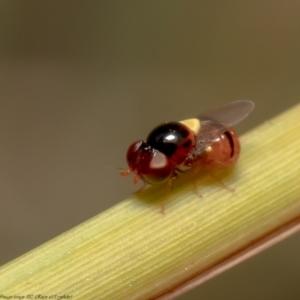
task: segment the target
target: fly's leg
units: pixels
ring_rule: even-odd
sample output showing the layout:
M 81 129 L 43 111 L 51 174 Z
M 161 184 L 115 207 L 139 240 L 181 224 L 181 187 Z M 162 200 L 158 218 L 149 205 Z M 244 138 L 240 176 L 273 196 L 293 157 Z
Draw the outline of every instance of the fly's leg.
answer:
M 167 181 L 167 188 L 166 193 L 163 198 L 161 207 L 159 211 L 160 213 L 164 215 L 165 213 L 165 208 L 166 198 L 167 198 L 170 191 L 171 191 L 172 187 L 173 180 L 177 178 L 177 173 L 175 172 L 173 176 Z
M 235 189 L 225 184 L 217 177 L 216 176 L 212 171 L 209 171 L 210 176 L 225 189 L 229 192 L 232 193 L 234 193 Z
M 197 185 L 197 181 L 195 178 L 193 181 L 193 186 L 194 192 L 198 198 L 202 198 L 202 194 L 199 192 L 198 183 Z
M 199 163 L 194 166 L 193 167 L 190 171 L 191 173 L 191 177 L 195 179 L 193 179 L 193 188 L 194 192 L 198 198 L 202 198 L 202 194 L 199 191 L 198 185 L 197 183 L 197 179 L 193 177 L 197 176 L 196 175 L 196 174 L 201 167 L 202 167 L 201 163 Z
M 134 192 L 134 194 L 138 194 L 145 190 L 145 188 L 149 185 L 147 183 L 143 182 L 143 184 L 138 190 Z

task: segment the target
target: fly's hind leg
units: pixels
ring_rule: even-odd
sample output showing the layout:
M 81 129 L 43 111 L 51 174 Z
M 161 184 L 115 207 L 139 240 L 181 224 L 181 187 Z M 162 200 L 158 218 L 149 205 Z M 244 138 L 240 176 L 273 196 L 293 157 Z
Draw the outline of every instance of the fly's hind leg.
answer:
M 196 173 L 202 168 L 202 165 L 198 163 L 196 166 L 195 164 L 191 170 L 190 169 L 193 184 L 193 188 L 194 192 L 198 198 L 202 198 L 202 194 L 200 193 L 196 177 Z
M 211 177 L 225 189 L 229 192 L 232 193 L 234 193 L 235 189 L 225 184 L 210 170 L 208 171 Z
M 193 187 L 194 193 L 195 193 L 197 197 L 202 198 L 202 194 L 199 192 L 198 183 L 197 185 L 197 181 L 195 178 L 193 181 Z

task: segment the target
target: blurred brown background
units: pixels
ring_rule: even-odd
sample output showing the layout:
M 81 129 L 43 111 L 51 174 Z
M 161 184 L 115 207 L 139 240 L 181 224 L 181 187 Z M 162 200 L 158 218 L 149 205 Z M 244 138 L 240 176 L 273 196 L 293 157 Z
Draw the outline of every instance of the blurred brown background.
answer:
M 190 117 L 208 108 L 215 107 L 237 99 L 253 99 L 256 103 L 256 112 L 239 127 L 240 133 L 259 124 L 298 103 L 300 92 L 300 1 L 188 1 L 167 0 L 161 1 L 36 1 L 9 0 L 0 2 L 0 182 L 0 232 L 1 242 L 0 263 L 3 264 L 56 236 L 122 200 L 134 190 L 131 180 L 119 177 L 117 168 L 126 166 L 125 155 L 128 145 L 135 139 L 144 138 L 151 129 L 160 122 Z M 300 235 L 297 235 L 181 297 L 180 299 L 244 300 L 257 299 L 300 299 Z

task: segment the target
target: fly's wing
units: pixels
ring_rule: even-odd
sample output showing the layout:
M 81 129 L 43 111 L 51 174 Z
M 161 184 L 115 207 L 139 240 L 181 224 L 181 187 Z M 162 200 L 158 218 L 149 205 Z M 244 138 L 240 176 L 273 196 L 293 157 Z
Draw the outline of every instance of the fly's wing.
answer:
M 197 117 L 201 120 L 210 119 L 220 124 L 222 124 L 226 127 L 230 127 L 236 125 L 248 116 L 254 108 L 254 104 L 252 101 L 248 100 L 238 100 L 213 110 L 205 112 Z
M 219 137 L 219 131 L 224 132 L 230 127 L 237 124 L 247 117 L 251 112 L 254 108 L 254 102 L 247 100 L 238 100 L 213 110 L 205 112 L 197 117 L 201 123 L 201 127 L 197 137 L 197 142 L 194 154 L 198 155 L 201 153 Z

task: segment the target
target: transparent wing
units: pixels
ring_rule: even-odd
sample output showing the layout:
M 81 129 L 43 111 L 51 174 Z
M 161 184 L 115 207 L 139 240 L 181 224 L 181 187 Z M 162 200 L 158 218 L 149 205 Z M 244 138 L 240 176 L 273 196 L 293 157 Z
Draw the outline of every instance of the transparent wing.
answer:
M 205 112 L 201 114 L 196 118 L 199 118 L 201 122 L 202 121 L 206 121 L 206 123 L 209 119 L 215 122 L 223 125 L 227 127 L 230 127 L 237 124 L 247 117 L 251 112 L 254 108 L 254 104 L 252 101 L 248 100 L 238 100 L 213 110 Z
M 199 133 L 198 133 L 196 146 L 193 154 L 198 155 L 201 153 L 217 139 L 219 138 L 219 133 L 226 131 L 230 127 L 237 124 L 247 117 L 251 112 L 254 108 L 254 103 L 249 100 L 238 100 L 213 110 L 205 112 L 196 117 L 201 121 L 201 128 Z

